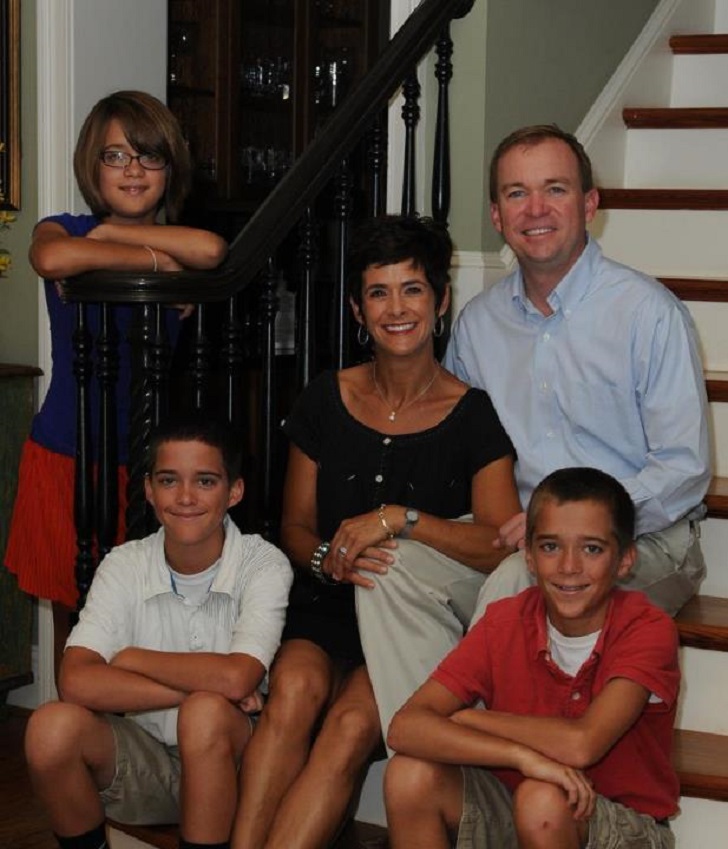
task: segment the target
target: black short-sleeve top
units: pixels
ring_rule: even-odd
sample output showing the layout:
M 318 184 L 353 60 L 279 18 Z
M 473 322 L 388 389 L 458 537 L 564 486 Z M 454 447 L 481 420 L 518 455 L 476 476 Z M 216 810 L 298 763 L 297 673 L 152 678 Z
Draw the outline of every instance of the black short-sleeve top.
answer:
M 317 502 L 318 531 L 322 539 L 331 539 L 342 520 L 371 510 L 387 503 L 399 504 L 444 518 L 456 518 L 471 511 L 471 483 L 475 474 L 490 463 L 515 451 L 486 392 L 469 388 L 449 414 L 435 426 L 420 432 L 400 435 L 386 435 L 362 424 L 348 412 L 341 397 L 336 372 L 328 370 L 312 381 L 299 397 L 283 426 L 288 438 L 318 465 Z

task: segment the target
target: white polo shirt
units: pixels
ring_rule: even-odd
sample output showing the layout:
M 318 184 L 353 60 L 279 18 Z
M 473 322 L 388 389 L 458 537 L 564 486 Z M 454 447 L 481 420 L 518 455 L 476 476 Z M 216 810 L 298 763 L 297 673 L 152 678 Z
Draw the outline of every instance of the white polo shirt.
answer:
M 287 558 L 280 550 L 257 535 L 243 535 L 227 516 L 225 522 L 225 540 L 219 566 L 205 601 L 198 606 L 188 605 L 173 589 L 171 574 L 164 555 L 164 529 L 139 541 L 131 541 L 112 550 L 98 568 L 78 623 L 69 636 L 66 647 L 77 646 L 95 651 L 108 662 L 123 648 L 131 646 L 160 651 L 187 652 L 245 653 L 259 660 L 267 670 L 279 646 L 293 573 Z M 129 715 L 152 735 L 168 745 L 176 745 L 177 707 L 167 710 L 142 712 Z

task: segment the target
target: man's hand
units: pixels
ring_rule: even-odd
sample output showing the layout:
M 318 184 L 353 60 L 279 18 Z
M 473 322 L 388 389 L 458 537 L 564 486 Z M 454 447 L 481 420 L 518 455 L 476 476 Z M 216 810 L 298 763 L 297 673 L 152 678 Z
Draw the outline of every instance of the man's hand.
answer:
M 247 714 L 259 713 L 263 709 L 264 703 L 261 693 L 256 688 L 256 690 L 237 704 L 240 710 Z
M 493 542 L 493 548 L 518 550 L 525 548 L 526 517 L 526 513 L 522 512 L 513 516 L 498 529 L 498 536 Z

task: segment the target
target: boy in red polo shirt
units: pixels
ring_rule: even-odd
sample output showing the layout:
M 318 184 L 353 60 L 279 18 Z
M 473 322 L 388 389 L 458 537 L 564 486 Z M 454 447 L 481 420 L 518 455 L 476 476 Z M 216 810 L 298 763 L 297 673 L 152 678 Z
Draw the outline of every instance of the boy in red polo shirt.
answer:
M 398 754 L 388 766 L 385 789 L 392 849 L 450 847 L 457 841 L 457 849 L 562 849 L 608 846 L 612 849 L 673 849 L 674 839 L 666 819 L 676 813 L 679 785 L 670 757 L 679 680 L 677 634 L 673 621 L 642 594 L 615 588 L 616 580 L 627 575 L 635 562 L 633 502 L 617 480 L 593 468 L 568 468 L 551 473 L 534 491 L 527 514 L 526 557 L 539 585 L 490 605 L 483 617 L 393 719 L 387 742 Z M 488 710 L 470 708 L 481 699 Z

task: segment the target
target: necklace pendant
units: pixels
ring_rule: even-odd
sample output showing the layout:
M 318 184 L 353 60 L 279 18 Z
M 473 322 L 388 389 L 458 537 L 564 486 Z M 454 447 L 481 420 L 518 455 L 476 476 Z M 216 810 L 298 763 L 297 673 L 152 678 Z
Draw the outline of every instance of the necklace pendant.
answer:
M 394 422 L 396 418 L 396 411 L 391 411 L 388 417 L 388 418 L 390 422 Z

